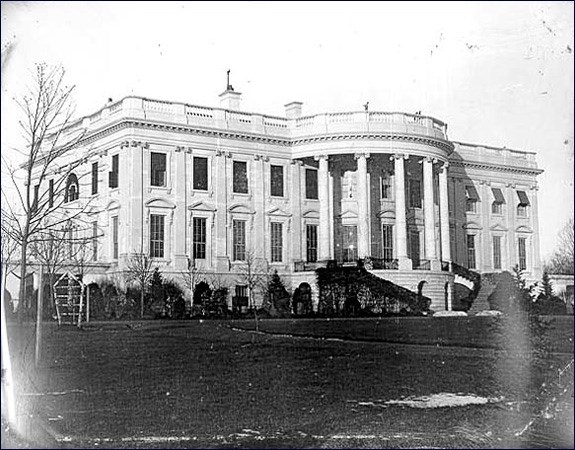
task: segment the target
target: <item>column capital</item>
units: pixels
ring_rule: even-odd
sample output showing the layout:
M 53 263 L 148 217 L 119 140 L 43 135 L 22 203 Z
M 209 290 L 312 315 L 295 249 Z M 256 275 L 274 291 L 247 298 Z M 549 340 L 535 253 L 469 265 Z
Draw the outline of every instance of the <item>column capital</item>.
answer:
M 329 159 L 328 155 L 323 154 L 321 155 L 315 155 L 314 158 L 315 161 L 319 161 L 323 160 L 327 161 Z
M 370 153 L 368 152 L 358 152 L 354 153 L 354 159 L 357 159 L 355 160 L 362 158 L 368 158 L 370 157 Z
M 448 169 L 449 165 L 450 164 L 446 161 L 442 161 L 442 164 L 440 168 L 439 167 L 440 171 L 446 171 Z
M 399 159 L 403 159 L 408 160 L 410 155 L 409 154 L 399 153 L 394 153 L 391 157 L 390 155 L 390 160 Z
M 269 161 L 269 157 L 266 155 L 255 154 L 254 156 L 254 160 L 261 160 L 263 162 L 267 162 Z
M 480 180 L 479 183 L 481 185 L 485 185 L 489 186 L 491 185 L 491 181 L 487 180 Z
M 512 183 L 507 183 L 504 185 L 508 188 L 510 188 L 514 189 L 516 186 L 516 184 Z
M 232 153 L 228 151 L 222 150 L 216 150 L 216 151 L 215 155 L 219 157 L 219 156 L 223 156 L 229 158 L 233 157 L 232 156 Z
M 303 166 L 303 161 L 298 159 L 291 159 L 290 162 L 291 165 L 296 165 Z
M 532 185 L 531 185 L 529 189 L 532 190 L 538 191 L 539 190 L 539 186 L 536 184 Z

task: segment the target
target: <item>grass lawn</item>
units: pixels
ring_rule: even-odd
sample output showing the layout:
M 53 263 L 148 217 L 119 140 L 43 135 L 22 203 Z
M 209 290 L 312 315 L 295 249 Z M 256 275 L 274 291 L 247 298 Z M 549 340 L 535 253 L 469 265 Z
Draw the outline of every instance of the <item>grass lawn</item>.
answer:
M 33 415 L 39 423 L 47 425 L 57 440 L 46 445 L 76 448 L 216 448 L 324 448 L 449 447 L 454 448 L 573 447 L 572 353 L 546 355 L 545 360 L 534 360 L 527 351 L 512 353 L 477 344 L 477 348 L 440 345 L 445 319 L 429 319 L 414 319 L 261 321 L 260 328 L 288 334 L 295 334 L 353 338 L 383 327 L 394 335 L 393 341 L 414 342 L 418 344 L 346 341 L 255 333 L 239 330 L 253 326 L 251 321 L 218 322 L 208 321 L 121 323 L 92 324 L 84 330 L 46 325 L 43 363 L 36 369 L 33 363 L 33 327 L 9 327 L 17 385 L 18 412 L 23 417 Z M 485 405 L 418 409 L 384 402 L 441 393 L 468 394 L 499 400 Z M 328 330 L 345 330 L 346 336 L 333 336 Z

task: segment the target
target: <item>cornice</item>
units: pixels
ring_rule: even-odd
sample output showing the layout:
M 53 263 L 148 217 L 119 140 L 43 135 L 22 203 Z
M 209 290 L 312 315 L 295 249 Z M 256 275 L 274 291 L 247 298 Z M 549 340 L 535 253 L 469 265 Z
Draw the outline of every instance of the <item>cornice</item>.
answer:
M 500 172 L 509 172 L 536 175 L 540 174 L 544 172 L 544 170 L 535 168 L 530 168 L 506 165 L 504 166 L 488 163 L 483 163 L 464 161 L 449 161 L 450 165 L 453 167 L 462 167 L 476 169 L 493 171 Z
M 432 138 L 428 136 L 390 133 L 337 133 L 299 138 L 288 138 L 276 137 L 237 131 L 215 129 L 192 126 L 154 122 L 142 120 L 125 119 L 93 133 L 80 140 L 74 147 L 80 146 L 92 143 L 119 130 L 127 128 L 151 129 L 197 135 L 272 144 L 290 147 L 319 142 L 350 140 L 389 140 L 413 142 L 432 146 L 448 152 L 452 151 L 454 147 L 450 142 Z

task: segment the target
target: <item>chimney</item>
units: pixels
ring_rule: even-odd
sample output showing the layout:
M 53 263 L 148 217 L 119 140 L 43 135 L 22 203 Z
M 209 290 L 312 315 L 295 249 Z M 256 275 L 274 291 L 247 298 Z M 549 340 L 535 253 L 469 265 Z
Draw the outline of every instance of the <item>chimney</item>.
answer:
M 303 103 L 302 102 L 294 101 L 284 105 L 285 109 L 285 114 L 288 119 L 293 119 L 301 117 L 302 113 L 302 107 Z
M 219 95 L 220 99 L 220 104 L 221 108 L 229 110 L 238 111 L 240 110 L 241 93 L 234 91 L 232 87 L 232 89 L 227 89 L 223 93 Z

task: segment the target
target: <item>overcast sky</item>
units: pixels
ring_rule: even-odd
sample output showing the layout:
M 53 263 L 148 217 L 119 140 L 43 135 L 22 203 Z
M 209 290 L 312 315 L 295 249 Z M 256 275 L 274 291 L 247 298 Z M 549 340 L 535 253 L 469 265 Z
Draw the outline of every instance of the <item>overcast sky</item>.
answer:
M 75 97 L 78 115 L 86 115 L 103 106 L 109 97 L 119 99 L 129 94 L 209 106 L 218 106 L 218 96 L 226 87 L 226 69 L 231 69 L 231 82 L 236 90 L 242 92 L 242 109 L 283 116 L 283 104 L 296 100 L 304 102 L 304 114 L 358 110 L 369 100 L 370 110 L 414 112 L 418 110 L 449 123 L 449 139 L 537 152 L 538 166 L 546 171 L 539 178 L 540 231 L 542 257 L 548 257 L 555 246 L 557 233 L 573 213 L 573 48 L 573 2 L 365 2 L 116 2 L 2 2 L 2 49 L 11 43 L 13 50 L 2 75 L 2 151 L 18 143 L 18 135 L 13 133 L 16 117 L 12 98 L 18 96 L 34 63 L 43 61 L 65 66 L 69 83 L 76 85 Z

